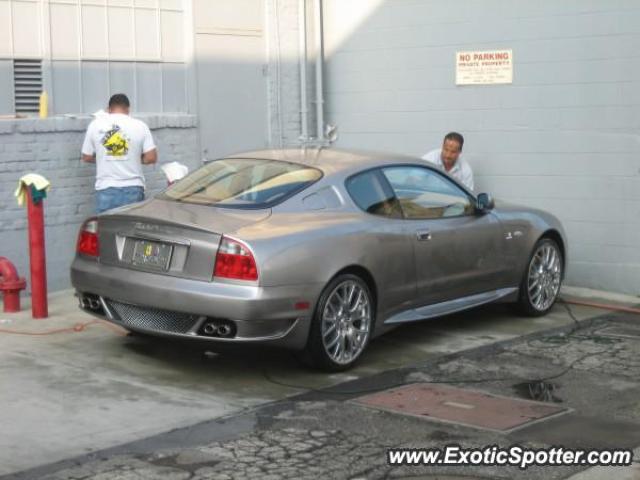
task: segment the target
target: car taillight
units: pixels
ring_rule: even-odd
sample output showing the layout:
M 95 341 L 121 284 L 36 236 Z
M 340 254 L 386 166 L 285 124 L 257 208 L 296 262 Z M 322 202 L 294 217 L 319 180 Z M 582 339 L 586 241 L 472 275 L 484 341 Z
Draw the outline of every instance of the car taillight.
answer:
M 258 279 L 258 274 L 256 262 L 250 250 L 244 245 L 238 241 L 223 237 L 217 252 L 214 273 L 215 277 L 254 281 Z
M 98 257 L 99 253 L 98 227 L 98 223 L 96 219 L 90 219 L 83 224 L 79 232 L 77 246 L 77 253 L 89 256 Z

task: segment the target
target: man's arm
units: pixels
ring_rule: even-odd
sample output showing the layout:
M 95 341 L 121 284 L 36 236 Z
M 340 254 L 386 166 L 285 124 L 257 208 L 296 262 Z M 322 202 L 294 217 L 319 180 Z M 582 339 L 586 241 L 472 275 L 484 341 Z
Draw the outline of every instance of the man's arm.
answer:
M 142 164 L 148 165 L 149 164 L 155 164 L 157 161 L 157 150 L 158 149 L 154 148 L 153 149 L 147 152 L 143 153 L 141 158 Z
M 81 150 L 81 158 L 83 162 L 91 163 L 95 163 L 96 159 L 96 154 L 95 146 L 92 139 L 92 129 L 94 124 L 92 121 L 87 130 L 83 143 Z
M 147 125 L 143 123 L 144 129 L 143 147 L 142 149 L 143 153 L 141 157 L 141 161 L 143 165 L 154 164 L 157 162 L 157 149 L 152 136 L 150 130 Z

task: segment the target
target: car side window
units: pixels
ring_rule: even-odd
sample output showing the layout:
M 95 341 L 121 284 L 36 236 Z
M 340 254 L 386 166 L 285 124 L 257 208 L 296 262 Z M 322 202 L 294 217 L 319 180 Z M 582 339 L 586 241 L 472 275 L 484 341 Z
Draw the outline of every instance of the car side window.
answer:
M 393 189 L 406 219 L 430 219 L 452 217 L 473 214 L 475 210 L 469 195 L 451 181 L 434 171 L 427 168 L 416 166 L 400 166 L 383 168 L 383 173 Z
M 381 172 L 377 170 L 371 170 L 359 174 L 352 177 L 347 180 L 346 185 L 347 190 L 354 201 L 359 207 L 366 212 L 371 214 L 393 218 L 402 218 L 402 212 L 398 202 L 389 186 L 382 176 Z

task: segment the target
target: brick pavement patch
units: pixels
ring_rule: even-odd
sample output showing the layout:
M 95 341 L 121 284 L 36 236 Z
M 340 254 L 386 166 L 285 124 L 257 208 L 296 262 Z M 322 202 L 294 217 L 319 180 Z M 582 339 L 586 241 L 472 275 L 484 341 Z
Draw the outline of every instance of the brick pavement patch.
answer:
M 565 413 L 570 410 L 559 406 L 495 395 L 479 391 L 448 386 L 422 383 L 412 384 L 360 397 L 354 400 L 357 404 L 403 414 L 495 431 L 506 432 L 522 427 L 536 421 Z

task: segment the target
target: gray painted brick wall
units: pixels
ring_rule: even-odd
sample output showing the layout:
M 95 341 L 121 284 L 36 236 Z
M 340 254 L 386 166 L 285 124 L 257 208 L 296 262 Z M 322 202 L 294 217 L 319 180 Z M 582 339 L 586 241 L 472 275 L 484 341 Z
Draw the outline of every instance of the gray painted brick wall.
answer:
M 27 237 L 26 208 L 18 206 L 13 195 L 20 177 L 27 173 L 38 173 L 50 180 L 52 186 L 45 203 L 45 228 L 49 289 L 53 291 L 69 286 L 68 270 L 75 250 L 76 236 L 80 223 L 95 211 L 94 187 L 95 166 L 80 162 L 80 150 L 89 118 L 70 118 L 58 117 L 48 119 L 0 120 L 0 256 L 7 257 L 16 264 L 20 274 L 28 279 L 29 267 Z M 176 161 L 183 163 L 194 169 L 201 164 L 198 154 L 196 119 L 190 115 L 139 115 L 150 127 L 158 148 L 159 164 L 144 167 L 147 184 L 147 197 L 154 194 L 166 187 L 166 181 L 160 168 L 161 164 Z
M 635 0 L 508 1 L 496 0 L 447 2 L 440 0 L 364 0 L 356 3 L 339 0 L 325 0 L 325 35 L 328 48 L 326 75 L 327 121 L 338 123 L 340 136 L 337 146 L 380 149 L 418 155 L 439 146 L 446 131 L 457 130 L 465 135 L 465 154 L 475 170 L 477 190 L 490 192 L 503 199 L 549 210 L 562 219 L 570 239 L 568 284 L 640 295 L 640 99 L 640 65 L 636 48 L 640 43 L 640 5 Z M 455 51 L 512 48 L 514 57 L 514 84 L 490 86 L 455 86 Z M 356 13 L 364 13 L 362 23 L 348 22 Z M 345 25 L 353 29 L 346 36 Z

